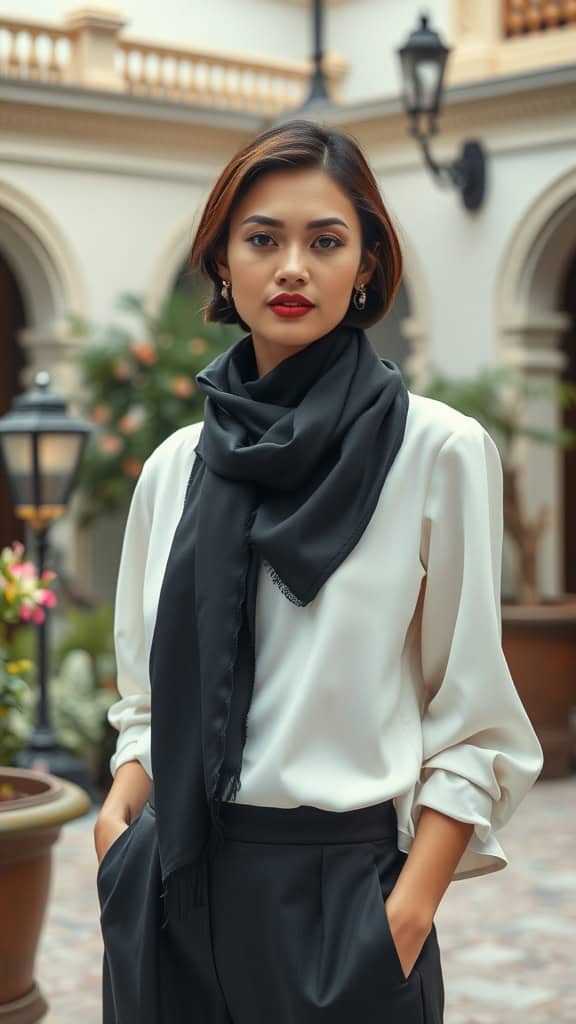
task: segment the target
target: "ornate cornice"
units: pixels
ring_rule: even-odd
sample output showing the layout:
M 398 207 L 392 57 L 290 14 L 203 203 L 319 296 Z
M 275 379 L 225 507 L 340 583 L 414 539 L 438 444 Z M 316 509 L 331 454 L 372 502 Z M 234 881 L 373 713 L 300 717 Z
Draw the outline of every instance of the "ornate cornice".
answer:
M 66 86 L 0 81 L 0 139 L 7 145 L 24 139 L 46 144 L 69 147 L 71 155 L 99 145 L 112 149 L 116 157 L 159 157 L 165 161 L 191 161 L 203 178 L 202 169 L 219 166 L 228 155 L 271 122 L 268 118 L 258 115 L 135 96 L 130 97 Z M 510 145 L 519 144 L 521 136 L 530 137 L 557 131 L 557 118 L 563 119 L 562 136 L 576 134 L 576 67 L 550 72 L 458 86 L 448 91 L 439 124 L 438 148 L 448 139 L 465 136 L 473 124 L 475 136 L 511 125 Z M 353 132 L 365 146 L 395 145 L 408 148 L 412 146 L 401 101 L 397 96 L 363 103 L 332 105 L 323 111 L 322 120 Z M 184 176 L 190 181 L 191 166 Z

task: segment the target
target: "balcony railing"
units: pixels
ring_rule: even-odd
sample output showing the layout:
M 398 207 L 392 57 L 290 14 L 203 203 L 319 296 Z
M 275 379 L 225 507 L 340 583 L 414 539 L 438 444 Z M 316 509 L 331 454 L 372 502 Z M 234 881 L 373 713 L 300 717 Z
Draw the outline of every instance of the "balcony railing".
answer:
M 551 30 L 576 25 L 576 0 L 503 0 L 503 8 L 502 17 L 504 33 L 506 37 L 520 36 L 532 33 L 541 33 Z
M 62 27 L 40 22 L 28 22 L 0 16 L 0 75 L 6 78 L 77 85 L 206 106 L 270 114 L 299 105 L 305 97 L 310 75 L 310 65 L 304 61 L 280 61 L 217 53 L 204 50 L 162 46 L 121 37 L 124 20 L 113 13 L 92 9 L 72 12 Z M 333 98 L 338 99 L 340 84 L 348 68 L 343 60 L 333 55 L 326 55 L 325 70 Z
M 63 81 L 70 61 L 70 32 L 48 24 L 24 22 L 1 17 L 0 22 L 0 74 L 7 77 L 58 82 Z

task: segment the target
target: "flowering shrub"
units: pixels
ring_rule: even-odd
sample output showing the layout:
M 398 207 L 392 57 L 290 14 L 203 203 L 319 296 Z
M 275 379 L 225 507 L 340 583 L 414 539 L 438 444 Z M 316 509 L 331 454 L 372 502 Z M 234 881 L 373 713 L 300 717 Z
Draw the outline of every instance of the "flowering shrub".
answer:
M 144 461 L 157 445 L 177 429 L 203 418 L 203 398 L 194 381 L 195 374 L 233 342 L 238 329 L 203 322 L 200 296 L 176 293 L 164 306 L 157 317 L 146 314 L 141 298 L 130 295 L 122 296 L 120 308 L 136 317 L 136 327 L 132 330 L 112 326 L 97 335 L 93 328 L 76 320 L 76 330 L 89 336 L 92 342 L 79 356 L 85 395 L 85 412 L 96 426 L 82 465 L 78 486 L 84 497 L 83 526 L 104 515 L 126 510 Z
M 56 594 L 50 589 L 56 576 L 52 571 L 46 571 L 39 576 L 33 563 L 25 559 L 23 545 L 16 541 L 12 546 L 4 548 L 0 553 L 0 763 L 7 763 L 19 744 L 10 722 L 11 712 L 24 712 L 28 691 L 27 675 L 33 666 L 28 659 L 11 659 L 7 638 L 8 627 L 21 623 L 41 623 L 45 620 L 46 609 L 53 608 L 57 602 Z

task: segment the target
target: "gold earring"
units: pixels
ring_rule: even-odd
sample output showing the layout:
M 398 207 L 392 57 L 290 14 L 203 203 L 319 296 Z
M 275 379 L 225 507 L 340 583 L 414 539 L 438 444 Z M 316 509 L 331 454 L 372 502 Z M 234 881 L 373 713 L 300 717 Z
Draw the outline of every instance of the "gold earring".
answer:
M 224 280 L 222 280 L 221 294 L 223 299 L 228 303 L 230 302 L 230 287 L 231 283 Z
M 353 303 L 354 307 L 358 310 L 364 310 L 366 303 L 366 293 L 365 291 L 366 285 L 362 282 L 354 292 L 353 299 Z

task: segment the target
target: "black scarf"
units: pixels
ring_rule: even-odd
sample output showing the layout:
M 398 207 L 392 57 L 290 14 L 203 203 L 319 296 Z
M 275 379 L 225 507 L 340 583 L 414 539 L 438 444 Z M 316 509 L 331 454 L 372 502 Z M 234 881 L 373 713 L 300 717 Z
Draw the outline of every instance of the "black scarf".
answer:
M 204 421 L 180 519 L 173 539 L 160 594 L 150 659 L 152 771 L 164 900 L 164 921 L 188 918 L 193 907 L 206 903 L 206 859 L 212 838 L 220 838 L 219 801 L 236 799 L 254 676 L 254 629 L 257 575 L 261 561 L 288 600 L 305 607 L 358 542 L 373 512 L 386 477 L 403 440 L 409 395 L 397 365 L 379 358 L 363 330 L 342 324 L 259 378 L 251 335 L 244 337 L 195 376 L 206 397 Z

